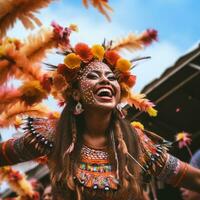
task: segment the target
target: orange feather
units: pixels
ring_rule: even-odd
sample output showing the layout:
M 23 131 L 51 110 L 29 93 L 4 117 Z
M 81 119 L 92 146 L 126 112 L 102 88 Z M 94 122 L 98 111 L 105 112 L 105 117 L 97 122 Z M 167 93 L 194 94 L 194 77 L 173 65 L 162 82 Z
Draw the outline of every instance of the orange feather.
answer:
M 1 0 L 0 3 L 0 38 L 3 37 L 8 29 L 14 26 L 16 19 L 18 19 L 22 22 L 25 27 L 25 28 L 32 29 L 35 27 L 34 23 L 38 25 L 42 25 L 39 19 L 32 14 L 35 13 L 40 9 L 48 6 L 53 0 L 39 0 L 35 1 L 31 0 L 8 0 L 10 1 Z
M 25 104 L 18 102 L 15 105 L 11 106 L 9 110 L 4 111 L 0 116 L 0 128 L 7 128 L 7 127 L 15 125 L 16 118 L 19 117 L 29 116 L 36 117 L 48 117 L 50 112 L 50 111 L 47 107 L 42 104 L 38 104 L 34 106 L 26 106 Z
M 4 86 L 0 88 L 0 114 L 3 111 L 7 110 L 10 106 L 14 105 L 18 100 L 19 102 L 19 96 L 20 98 L 21 94 L 19 90 L 12 88 L 8 88 Z
M 143 48 L 143 46 L 139 39 L 138 41 L 138 36 L 133 33 L 129 33 L 126 37 L 123 37 L 117 41 L 114 41 L 112 46 L 111 49 L 117 51 L 121 51 L 119 50 L 125 49 L 132 52 L 133 51 L 138 50 Z
M 136 109 L 139 109 L 141 111 L 147 111 L 149 107 L 153 107 L 154 105 L 153 103 L 148 100 L 149 99 L 144 98 L 145 96 L 145 94 L 129 94 L 129 98 L 128 96 L 127 101 L 130 105 L 134 105 Z
M 30 35 L 26 40 L 23 47 L 21 49 L 21 53 L 26 55 L 29 60 L 32 64 L 36 62 L 40 62 L 46 56 L 47 50 L 54 48 L 57 44 L 53 37 L 53 33 L 52 29 L 47 29 L 43 28 L 35 35 Z
M 113 43 L 111 49 L 114 50 L 119 51 L 125 49 L 131 52 L 137 50 L 143 49 L 145 47 L 149 45 L 154 41 L 157 41 L 157 31 L 153 29 L 148 29 L 142 33 L 138 35 L 134 34 L 135 33 L 130 33 L 126 36 L 122 38 L 115 42 L 115 40 Z
M 109 5 L 105 0 L 90 0 L 91 5 L 97 9 L 98 9 L 99 12 L 105 16 L 108 20 L 109 21 L 111 20 L 109 15 L 108 12 L 112 12 L 113 11 L 111 7 Z M 82 0 L 83 5 L 87 8 L 88 8 L 88 0 Z

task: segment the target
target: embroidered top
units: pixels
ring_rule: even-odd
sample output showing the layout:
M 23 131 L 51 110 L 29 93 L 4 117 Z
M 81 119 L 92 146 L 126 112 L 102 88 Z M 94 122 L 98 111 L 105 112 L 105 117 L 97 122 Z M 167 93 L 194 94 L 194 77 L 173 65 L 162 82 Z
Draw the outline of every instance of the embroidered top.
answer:
M 78 179 L 79 183 L 88 188 L 98 189 L 107 191 L 111 189 L 116 190 L 118 186 L 118 180 L 116 179 L 116 175 L 110 163 L 109 154 L 105 151 L 92 149 L 84 145 L 83 146 L 81 150 L 81 161 L 76 171 L 76 178 Z
M 10 165 L 34 159 L 45 155 L 49 158 L 53 151 L 55 139 L 55 133 L 57 121 L 56 119 L 34 118 L 28 118 L 24 128 L 25 134 L 21 137 L 16 139 L 12 139 L 5 142 L 0 143 L 0 166 Z M 118 179 L 117 181 L 115 170 L 111 164 L 109 154 L 107 150 L 98 150 L 92 149 L 84 145 L 81 151 L 81 160 L 76 171 L 76 177 L 78 182 L 87 188 L 92 188 L 95 190 L 118 190 Z M 136 134 L 138 135 L 140 146 L 142 152 L 141 156 L 138 161 L 142 167 L 143 171 L 144 182 L 148 182 L 152 176 L 157 176 L 164 181 L 175 174 L 179 166 L 177 161 L 167 156 L 168 143 L 164 140 L 156 141 L 148 136 L 141 130 L 136 130 Z M 163 176 L 163 174 L 168 174 L 171 176 Z M 175 162 L 170 162 L 173 160 Z M 161 170 L 164 168 L 166 170 Z

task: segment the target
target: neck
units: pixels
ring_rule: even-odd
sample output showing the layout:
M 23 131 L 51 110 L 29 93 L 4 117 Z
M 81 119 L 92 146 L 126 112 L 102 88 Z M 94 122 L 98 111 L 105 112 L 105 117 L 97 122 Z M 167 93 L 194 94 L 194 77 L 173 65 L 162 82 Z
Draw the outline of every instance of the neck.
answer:
M 106 131 L 108 128 L 110 123 L 112 111 L 106 111 L 90 109 L 86 109 L 84 113 L 86 129 L 85 132 L 86 134 L 91 136 L 92 137 L 101 137 L 106 135 Z

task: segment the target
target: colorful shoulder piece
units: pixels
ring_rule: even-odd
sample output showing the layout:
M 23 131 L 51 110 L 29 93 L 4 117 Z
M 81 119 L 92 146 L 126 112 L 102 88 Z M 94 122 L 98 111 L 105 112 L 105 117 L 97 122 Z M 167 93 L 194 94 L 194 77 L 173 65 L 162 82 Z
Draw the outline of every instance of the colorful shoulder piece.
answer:
M 165 140 L 161 137 L 151 132 L 137 128 L 135 128 L 138 135 L 142 153 L 140 159 L 140 163 L 142 164 L 143 168 L 143 176 L 144 182 L 149 182 L 152 176 L 158 176 L 165 165 L 167 158 L 167 153 L 168 149 L 171 145 L 171 143 L 170 142 Z
M 24 131 L 25 129 L 26 137 L 31 139 L 29 139 L 29 141 L 30 144 L 34 144 L 35 149 L 39 151 L 40 153 L 44 155 L 48 155 L 52 150 L 54 142 L 55 130 L 56 132 L 57 119 L 39 118 L 34 118 L 28 117 L 24 128 L 23 126 Z
M 52 153 L 54 144 L 54 139 L 57 121 L 57 119 L 39 118 L 32 118 L 28 117 L 26 121 L 23 128 L 25 131 L 25 135 L 19 138 L 11 139 L 5 142 L 0 143 L 0 166 L 10 165 L 35 159 L 42 156 L 48 156 Z

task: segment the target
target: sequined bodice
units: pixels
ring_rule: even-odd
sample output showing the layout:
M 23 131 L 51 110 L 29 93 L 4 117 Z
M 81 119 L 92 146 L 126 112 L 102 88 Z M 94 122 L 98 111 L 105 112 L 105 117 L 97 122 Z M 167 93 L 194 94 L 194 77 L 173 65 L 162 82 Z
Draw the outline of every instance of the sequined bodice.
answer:
M 81 162 L 80 162 L 76 172 L 76 176 L 79 182 L 79 183 L 88 188 L 93 188 L 94 190 L 98 189 L 107 191 L 111 189 L 115 190 L 117 189 L 118 181 L 117 181 L 115 172 L 110 162 L 109 154 L 105 151 L 92 149 L 84 145 L 81 150 Z

